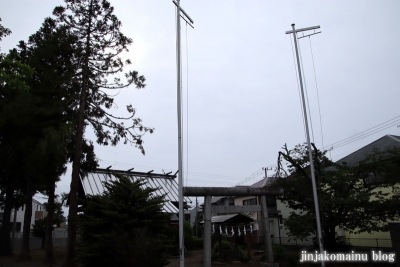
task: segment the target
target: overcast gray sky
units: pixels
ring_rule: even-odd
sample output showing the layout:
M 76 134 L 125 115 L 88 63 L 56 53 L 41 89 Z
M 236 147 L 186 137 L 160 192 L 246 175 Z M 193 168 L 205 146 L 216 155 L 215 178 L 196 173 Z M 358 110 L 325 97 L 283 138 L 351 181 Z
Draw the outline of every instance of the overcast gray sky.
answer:
M 341 146 L 336 145 L 331 152 L 332 159 L 337 160 L 386 134 L 400 135 L 399 85 L 400 81 L 400 1 L 297 1 L 182 0 L 181 5 L 194 21 L 195 30 L 182 23 L 182 56 L 184 123 L 184 152 L 185 183 L 190 186 L 234 186 L 248 178 L 247 185 L 262 179 L 262 167 L 275 167 L 278 152 L 285 143 L 291 148 L 305 141 L 305 137 L 291 39 L 286 33 L 294 22 L 297 29 L 319 25 L 323 33 L 300 39 L 301 51 L 312 120 L 314 141 L 321 148 L 323 138 L 325 147 L 379 125 L 383 129 L 373 134 L 364 133 L 357 141 Z M 155 128 L 155 133 L 144 137 L 145 157 L 134 146 L 95 147 L 101 166 L 125 170 L 134 167 L 136 171 L 175 172 L 177 167 L 176 42 L 175 5 L 169 0 L 114 0 L 115 13 L 122 22 L 122 32 L 135 40 L 126 56 L 133 61 L 132 68 L 147 78 L 147 87 L 139 91 L 132 87 L 121 91 L 115 100 L 120 109 L 114 111 L 122 114 L 125 104 L 132 103 L 144 124 Z M 38 30 L 46 16 L 50 16 L 54 7 L 64 3 L 60 0 L 0 0 L 2 24 L 14 32 L 1 43 L 2 52 L 6 52 Z M 69 191 L 70 171 L 58 185 L 57 193 Z M 94 140 L 93 134 L 88 131 L 85 136 Z M 322 121 L 322 134 L 319 113 Z

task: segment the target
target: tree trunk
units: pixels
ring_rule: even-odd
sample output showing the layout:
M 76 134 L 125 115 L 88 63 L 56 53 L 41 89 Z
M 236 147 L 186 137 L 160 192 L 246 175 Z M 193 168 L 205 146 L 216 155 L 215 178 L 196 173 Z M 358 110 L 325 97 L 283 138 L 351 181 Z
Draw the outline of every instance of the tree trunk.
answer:
M 15 239 L 16 227 L 16 222 L 18 207 L 16 206 L 14 206 L 13 222 L 12 229 L 12 239 Z
M 12 229 L 12 238 L 11 245 L 13 249 L 15 246 L 15 239 L 16 227 L 16 223 L 18 207 L 16 206 L 14 206 L 13 222 Z
M 324 247 L 325 249 L 329 249 L 330 251 L 334 251 L 336 246 L 336 239 L 335 232 L 335 228 L 334 226 L 332 227 L 327 226 L 326 228 L 325 226 L 324 237 Z
M 33 188 L 33 182 L 31 178 L 27 178 L 27 188 L 26 195 L 24 219 L 23 232 L 20 254 L 19 259 L 22 260 L 31 260 L 29 244 L 30 239 L 31 221 L 32 214 L 32 210 L 33 202 L 32 204 Z
M 55 188 L 55 182 L 51 182 L 50 185 L 49 191 L 49 195 L 47 209 L 47 213 L 45 239 L 46 254 L 45 257 L 45 263 L 50 264 L 54 263 L 52 235 L 53 227 L 54 204 L 54 200 L 55 196 L 54 192 Z
M 82 89 L 81 96 L 80 105 L 78 113 L 78 121 L 74 153 L 73 166 L 71 182 L 70 186 L 69 203 L 68 226 L 67 249 L 66 262 L 65 260 L 64 266 L 70 267 L 77 266 L 74 260 L 75 256 L 75 252 L 77 229 L 77 220 L 78 200 L 80 172 L 80 164 L 82 148 L 83 137 L 84 121 L 84 114 L 86 98 L 86 85 Z
M 88 89 L 89 75 L 88 76 L 89 68 L 88 70 L 90 47 L 90 40 L 92 16 L 92 0 L 89 7 L 89 19 L 87 31 L 85 48 L 86 52 L 84 64 L 85 64 L 83 72 L 83 81 L 79 108 L 75 142 L 72 176 L 71 181 L 69 199 L 68 231 L 67 250 L 66 260 L 63 266 L 68 267 L 73 267 L 77 266 L 75 259 L 75 251 L 77 231 L 77 221 L 78 199 L 80 172 L 84 125 L 84 114 L 86 106 L 86 97 Z
M 10 219 L 11 217 L 11 211 L 13 206 L 14 196 L 14 189 L 12 185 L 8 185 L 6 188 L 5 208 L 4 209 L 3 220 L 0 233 L 0 255 L 3 256 L 7 256 L 12 254 L 13 249 L 11 245 L 10 233 L 11 227 Z

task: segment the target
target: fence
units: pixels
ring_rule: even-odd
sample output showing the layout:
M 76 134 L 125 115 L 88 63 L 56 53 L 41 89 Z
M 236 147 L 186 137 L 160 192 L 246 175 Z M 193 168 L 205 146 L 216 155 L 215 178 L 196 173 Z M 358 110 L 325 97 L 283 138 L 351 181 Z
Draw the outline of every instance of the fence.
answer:
M 53 238 L 66 238 L 68 235 L 68 230 L 67 232 L 66 228 L 55 228 L 52 234 Z M 15 232 L 15 239 L 21 239 L 23 235 L 23 232 Z M 11 231 L 10 235 L 11 239 L 13 235 Z M 30 237 L 33 238 L 33 236 Z
M 276 244 L 290 246 L 310 246 L 314 245 L 313 241 L 311 239 L 305 240 L 296 239 L 295 237 L 273 237 L 272 240 L 273 240 L 273 244 Z
M 53 247 L 56 248 L 65 248 L 67 243 L 67 238 L 53 238 Z M 30 250 L 31 249 L 37 249 L 41 248 L 42 243 L 42 239 L 38 238 L 30 238 L 29 243 Z M 15 250 L 19 250 L 21 247 L 22 239 L 12 239 L 12 245 Z
M 383 238 L 346 238 L 345 241 L 355 247 L 361 247 L 382 248 L 392 248 L 392 244 L 391 239 Z M 310 237 L 308 240 L 306 240 L 295 239 L 295 237 L 273 237 L 273 244 L 277 244 L 289 246 L 310 246 L 315 245 Z
M 367 247 L 386 248 L 392 248 L 392 244 L 391 239 L 377 238 L 346 238 L 346 242 L 347 240 L 352 246 L 361 247 Z

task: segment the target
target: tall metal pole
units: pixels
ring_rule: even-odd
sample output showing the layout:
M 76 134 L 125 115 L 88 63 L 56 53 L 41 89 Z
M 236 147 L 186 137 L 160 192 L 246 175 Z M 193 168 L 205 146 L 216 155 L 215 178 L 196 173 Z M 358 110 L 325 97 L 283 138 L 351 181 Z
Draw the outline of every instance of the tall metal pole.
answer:
M 197 195 L 196 197 L 196 208 L 195 223 L 195 232 L 197 238 L 198 236 L 198 206 Z
M 204 225 L 203 244 L 203 261 L 204 267 L 211 267 L 212 260 L 211 253 L 212 240 L 211 219 L 211 200 L 212 196 L 211 195 L 208 195 L 204 196 Z
M 177 27 L 176 44 L 177 52 L 176 50 L 177 64 L 177 101 L 178 123 L 178 174 L 179 196 L 179 245 L 180 263 L 180 267 L 184 267 L 184 233 L 183 229 L 184 221 L 183 193 L 183 164 L 182 157 L 183 153 L 182 148 L 182 128 L 181 121 L 182 123 L 181 100 L 181 55 L 180 16 L 180 0 L 177 0 L 177 6 L 176 19 Z
M 304 117 L 306 132 L 306 136 L 307 140 L 309 157 L 311 172 L 312 185 L 314 201 L 317 227 L 317 231 L 318 239 L 320 250 L 321 256 L 323 253 L 322 232 L 321 230 L 320 217 L 318 199 L 316 185 L 313 160 L 309 132 L 307 115 L 305 101 L 303 86 L 299 56 L 297 42 L 297 37 L 295 28 L 295 24 L 292 24 L 294 42 L 295 44 L 295 48 L 298 68 L 299 78 L 301 90 L 302 101 L 303 107 Z M 325 263 L 322 258 L 321 262 L 321 266 L 325 267 Z

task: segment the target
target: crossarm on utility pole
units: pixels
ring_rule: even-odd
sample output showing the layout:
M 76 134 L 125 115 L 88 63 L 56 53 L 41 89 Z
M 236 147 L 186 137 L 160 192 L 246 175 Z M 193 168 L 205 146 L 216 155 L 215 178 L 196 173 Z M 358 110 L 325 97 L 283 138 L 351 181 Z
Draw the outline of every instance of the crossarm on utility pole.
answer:
M 299 32 L 318 29 L 320 28 L 319 24 L 318 26 L 309 27 L 305 28 L 297 29 L 289 31 L 286 31 L 286 34 L 292 34 L 293 32 L 297 32 L 295 33 Z
M 190 17 L 178 4 L 175 0 L 171 1 L 178 7 L 179 7 L 180 10 L 191 23 L 194 24 L 194 22 Z

